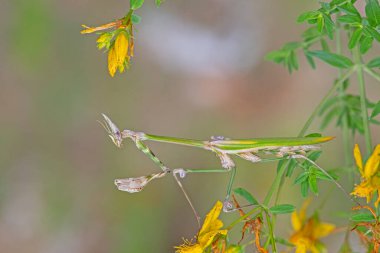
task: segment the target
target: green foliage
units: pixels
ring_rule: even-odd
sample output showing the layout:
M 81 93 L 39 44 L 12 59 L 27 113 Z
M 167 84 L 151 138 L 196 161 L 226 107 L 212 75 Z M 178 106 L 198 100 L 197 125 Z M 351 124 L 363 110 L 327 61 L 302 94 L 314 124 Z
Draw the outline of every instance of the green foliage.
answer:
M 144 0 L 130 0 L 130 7 L 132 10 L 136 10 L 140 8 L 141 8 L 144 3 Z
M 288 204 L 280 204 L 282 205 L 277 205 L 270 208 L 269 207 L 269 211 L 273 214 L 284 214 L 293 212 L 295 210 L 295 206 Z
M 371 213 L 367 212 L 360 212 L 353 214 L 350 218 L 350 220 L 354 222 L 371 222 L 375 221 L 375 219 Z
M 140 18 L 142 17 L 136 14 L 132 14 L 131 19 L 132 23 L 135 24 L 139 24 L 140 23 L 142 18 Z
M 361 100 L 360 96 L 356 95 L 348 94 L 341 94 L 343 95 L 330 98 L 323 106 L 320 111 L 320 115 L 324 117 L 321 124 L 321 130 L 325 129 L 335 118 L 335 126 L 342 127 L 344 122 L 347 122 L 348 126 L 351 130 L 354 135 L 357 131 L 362 134 L 364 133 L 363 121 L 361 111 Z M 379 103 L 375 105 L 375 104 L 367 100 L 366 103 L 367 108 L 371 110 L 372 108 L 372 113 L 369 122 L 376 124 L 380 123 L 374 119 L 379 113 Z
M 238 196 L 239 195 L 248 201 L 248 203 L 249 203 L 253 205 L 257 205 L 259 204 L 257 200 L 253 197 L 251 193 L 250 193 L 246 190 L 243 188 L 238 188 L 234 189 L 234 194 L 235 192 Z
M 340 68 L 348 68 L 353 66 L 353 62 L 348 58 L 342 55 L 331 53 L 327 51 L 317 50 L 319 51 L 309 51 L 309 55 L 316 57 L 332 66 Z
M 155 0 L 155 3 L 157 7 L 160 7 L 161 5 L 164 1 L 165 0 Z

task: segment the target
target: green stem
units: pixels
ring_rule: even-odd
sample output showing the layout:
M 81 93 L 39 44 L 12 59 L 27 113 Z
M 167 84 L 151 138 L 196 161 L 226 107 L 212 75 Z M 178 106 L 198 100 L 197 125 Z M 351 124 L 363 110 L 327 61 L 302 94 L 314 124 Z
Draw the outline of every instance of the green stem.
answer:
M 283 176 L 287 168 L 287 164 L 289 163 L 284 164 L 286 165 L 281 166 L 281 167 L 277 174 L 275 179 L 270 188 L 264 200 L 263 204 L 266 206 L 268 206 L 273 194 L 279 187 Z
M 304 136 L 306 132 L 309 128 L 311 124 L 314 120 L 317 115 L 319 114 L 320 110 L 326 102 L 334 93 L 343 83 L 355 70 L 355 67 L 349 69 L 341 78 L 336 81 L 334 85 L 333 85 L 325 96 L 320 102 L 314 110 L 303 127 L 298 136 L 299 137 L 300 137 Z
M 367 104 L 367 100 L 365 88 L 365 83 L 364 78 L 363 69 L 365 69 L 362 61 L 358 45 L 353 51 L 354 60 L 356 65 L 357 65 L 357 73 L 359 88 L 360 97 L 361 111 L 361 115 L 363 123 L 364 134 L 367 153 L 366 152 L 367 156 L 369 155 L 372 149 L 372 141 L 371 134 L 369 126 L 369 121 Z
M 250 211 L 244 215 L 242 216 L 240 216 L 240 218 L 232 222 L 232 223 L 225 229 L 230 230 L 236 225 L 245 219 L 253 214 L 257 211 L 263 208 L 260 206 L 259 206 L 255 208 Z M 256 216 L 251 219 L 253 219 L 257 216 L 256 214 Z
M 274 223 L 273 225 L 271 219 L 270 215 L 269 215 L 267 210 L 265 210 L 265 213 L 268 226 L 269 234 L 269 238 L 271 242 L 272 246 L 272 248 L 273 252 L 277 252 L 276 243 L 274 233 Z M 265 248 L 265 245 L 264 246 Z
M 343 140 L 344 152 L 345 166 L 347 167 L 351 165 L 352 164 L 351 153 L 351 147 L 350 134 L 348 124 L 348 119 L 345 115 L 342 120 L 342 136 Z M 340 55 L 342 54 L 341 43 L 340 23 L 337 23 L 336 36 L 336 53 Z M 343 99 L 345 95 L 346 95 L 343 83 L 342 84 L 339 88 L 339 92 L 340 104 L 342 108 L 343 110 L 345 106 L 345 104 Z M 341 69 L 339 67 L 338 72 L 338 79 L 340 79 L 341 78 L 343 73 Z
M 380 82 L 380 75 L 368 67 L 367 66 L 363 66 L 364 71 L 366 72 L 375 79 Z

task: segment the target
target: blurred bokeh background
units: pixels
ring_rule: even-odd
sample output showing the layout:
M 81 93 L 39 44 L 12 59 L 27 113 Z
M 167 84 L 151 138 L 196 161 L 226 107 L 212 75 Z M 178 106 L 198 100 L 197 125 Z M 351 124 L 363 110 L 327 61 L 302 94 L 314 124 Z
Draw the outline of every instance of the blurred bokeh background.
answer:
M 308 116 L 329 88 L 336 72 L 320 62 L 316 71 L 312 70 L 301 57 L 301 70 L 290 75 L 283 67 L 264 60 L 264 55 L 271 50 L 277 49 L 286 42 L 298 39 L 305 26 L 296 24 L 295 19 L 299 13 L 316 6 L 314 1 L 242 0 L 238 1 L 216 0 L 166 1 L 161 8 L 156 8 L 151 0 L 138 12 L 142 17 L 142 23 L 137 26 L 135 55 L 131 69 L 127 73 L 111 78 L 107 72 L 106 55 L 96 49 L 94 35 L 80 36 L 81 24 L 98 25 L 123 16 L 128 8 L 128 1 L 110 0 L 53 1 L 45 0 L 10 0 L 1 3 L 0 20 L 0 252 L 58 253 L 143 252 L 173 252 L 173 246 L 182 243 L 182 237 L 191 238 L 197 231 L 196 220 L 173 178 L 169 177 L 151 182 L 141 193 L 133 194 L 118 191 L 112 181 L 117 178 L 147 175 L 159 169 L 127 140 L 121 150 L 115 147 L 97 122 L 105 112 L 120 127 L 156 134 L 207 140 L 211 135 L 222 135 L 235 138 L 296 136 Z M 188 175 L 184 182 L 200 214 L 204 216 L 217 199 L 224 199 L 227 175 Z M 152 143 L 151 147 L 159 157 L 171 167 L 217 168 L 220 162 L 209 152 L 164 144 Z M 238 171 L 235 187 L 246 187 L 261 201 L 274 178 L 276 164 L 252 164 L 237 159 Z M 350 204 L 339 191 L 329 194 L 334 185 L 322 183 L 320 197 L 314 201 L 312 207 L 317 207 L 326 200 L 321 216 L 326 220 L 344 226 L 346 221 L 339 212 L 349 210 Z M 337 130 L 330 126 L 324 135 L 338 135 L 334 141 L 325 145 L 320 164 L 328 169 L 343 165 L 342 142 Z M 299 186 L 289 180 L 282 195 L 282 202 L 298 205 L 303 201 L 299 192 Z M 284 216 L 279 223 L 278 233 L 285 238 L 291 234 L 289 216 Z M 379 99 L 379 86 L 367 77 L 369 98 Z M 326 240 L 334 253 L 342 241 L 343 234 L 337 234 Z M 238 214 L 221 214 L 226 224 L 236 218 Z M 379 143 L 379 128 L 373 128 L 375 143 Z M 318 131 L 319 122 L 315 122 L 310 132 Z

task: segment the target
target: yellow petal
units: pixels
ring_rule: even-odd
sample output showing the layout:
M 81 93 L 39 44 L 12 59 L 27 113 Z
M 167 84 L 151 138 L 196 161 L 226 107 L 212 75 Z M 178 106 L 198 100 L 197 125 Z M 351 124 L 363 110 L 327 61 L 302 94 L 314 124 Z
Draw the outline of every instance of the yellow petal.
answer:
M 115 74 L 118 67 L 118 65 L 116 59 L 115 50 L 113 46 L 109 51 L 108 54 L 108 69 L 111 76 L 114 77 Z
M 227 234 L 227 230 L 212 230 L 214 231 L 207 232 L 203 234 L 204 235 L 198 237 L 198 241 L 200 245 L 203 249 L 207 248 L 214 240 L 214 238 L 218 235 L 225 235 Z
M 379 169 L 380 161 L 380 144 L 378 145 L 377 145 L 371 156 L 370 156 L 365 165 L 364 171 L 365 177 L 367 179 L 371 177 L 375 174 L 376 174 Z
M 123 65 L 126 58 L 128 50 L 128 40 L 127 36 L 125 32 L 120 32 L 116 38 L 114 46 L 116 54 L 116 58 L 118 65 Z
M 354 151 L 354 156 L 356 163 L 357 166 L 361 175 L 364 177 L 364 175 L 363 164 L 360 150 L 358 144 L 355 144 Z
M 207 215 L 200 231 L 199 234 L 200 235 L 206 232 L 210 231 L 210 227 L 214 226 L 213 222 L 214 223 L 217 220 L 219 216 L 223 206 L 222 202 L 218 201 L 217 201 L 213 208 L 210 211 Z M 224 225 L 222 224 L 221 224 L 222 227 Z M 220 225 L 220 223 L 218 224 Z
M 302 224 L 303 222 L 304 224 L 306 217 L 306 212 L 307 208 L 309 205 L 311 201 L 311 198 L 307 198 L 309 199 L 306 199 L 302 205 L 302 206 L 299 213 L 299 218 Z
M 301 229 L 302 225 L 302 223 L 296 211 L 294 211 L 291 216 L 291 221 L 293 228 L 295 231 L 299 231 Z
M 364 197 L 367 199 L 367 203 L 371 200 L 374 189 L 371 186 L 367 181 L 364 181 L 360 184 L 355 186 L 355 187 L 351 195 L 354 195 L 360 197 Z
M 176 247 L 176 253 L 202 253 L 203 251 L 202 247 L 198 244 L 190 245 L 183 244 L 185 245 L 183 245 Z
M 330 234 L 335 229 L 335 225 L 334 224 L 326 223 L 318 223 L 320 222 L 316 223 L 314 228 L 313 231 L 313 237 L 317 239 L 323 237 L 324 237 Z

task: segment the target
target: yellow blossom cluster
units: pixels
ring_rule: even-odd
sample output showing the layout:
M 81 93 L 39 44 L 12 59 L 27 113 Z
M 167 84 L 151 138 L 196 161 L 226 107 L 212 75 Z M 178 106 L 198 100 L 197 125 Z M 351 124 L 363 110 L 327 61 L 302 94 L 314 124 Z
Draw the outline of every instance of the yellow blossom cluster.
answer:
M 121 74 L 125 69 L 129 67 L 131 57 L 133 57 L 134 53 L 134 45 L 133 30 L 133 26 L 131 22 L 126 22 L 121 19 L 113 22 L 102 25 L 97 27 L 93 27 L 83 26 L 85 29 L 80 32 L 83 34 L 87 34 L 101 31 L 101 32 L 97 40 L 97 46 L 99 50 L 105 48 L 108 53 L 108 69 L 109 73 L 113 78 L 118 69 Z
M 328 223 L 322 223 L 316 215 L 306 218 L 306 210 L 311 200 L 305 202 L 298 213 L 296 211 L 292 213 L 291 220 L 294 231 L 289 241 L 295 245 L 296 249 L 295 253 L 303 253 L 310 252 L 315 253 L 324 252 L 325 247 L 319 239 L 328 235 L 335 229 L 335 225 Z
M 176 247 L 176 253 L 201 253 L 208 247 L 209 247 L 214 240 L 218 235 L 222 235 L 222 236 L 227 234 L 227 230 L 220 229 L 223 227 L 223 222 L 218 218 L 222 209 L 223 204 L 218 200 L 214 206 L 207 215 L 201 228 L 196 238 L 197 240 L 195 244 L 190 241 L 185 240 L 184 244 L 180 246 Z M 228 252 L 234 252 L 234 248 L 230 248 Z
M 351 194 L 360 197 L 366 198 L 368 204 L 371 200 L 373 195 L 377 190 L 378 197 L 374 205 L 377 207 L 380 201 L 380 143 L 375 148 L 373 152 L 364 165 L 360 150 L 358 146 L 359 145 L 355 145 L 354 152 L 354 157 L 361 176 L 361 182 L 358 186 L 357 184 Z

